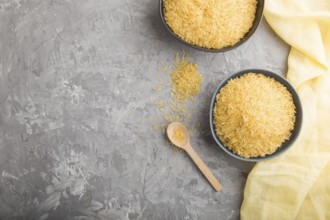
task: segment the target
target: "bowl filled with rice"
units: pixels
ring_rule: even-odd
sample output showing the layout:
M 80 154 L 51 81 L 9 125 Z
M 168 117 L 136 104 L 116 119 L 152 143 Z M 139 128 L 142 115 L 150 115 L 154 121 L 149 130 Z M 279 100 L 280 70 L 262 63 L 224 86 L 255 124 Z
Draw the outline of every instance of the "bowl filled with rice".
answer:
M 241 160 L 254 162 L 269 159 L 279 155 L 286 151 L 294 142 L 299 135 L 301 128 L 303 115 L 301 103 L 298 94 L 290 83 L 278 74 L 266 70 L 256 69 L 248 69 L 236 73 L 229 76 L 219 84 L 212 98 L 210 112 L 210 123 L 212 135 L 217 144 L 227 153 L 233 157 Z
M 253 34 L 256 30 L 263 16 L 264 0 L 192 0 L 160 0 L 160 16 L 167 30 L 177 39 L 187 45 L 200 50 L 211 52 L 224 52 L 235 48 L 247 41 Z

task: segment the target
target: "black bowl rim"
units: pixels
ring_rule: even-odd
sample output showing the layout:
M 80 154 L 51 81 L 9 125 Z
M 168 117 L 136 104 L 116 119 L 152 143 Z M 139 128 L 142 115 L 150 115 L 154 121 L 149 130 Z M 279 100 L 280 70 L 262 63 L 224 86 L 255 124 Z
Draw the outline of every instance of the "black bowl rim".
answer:
M 257 0 L 259 5 L 260 4 L 261 4 L 261 8 L 257 18 L 257 14 L 256 15 L 254 22 L 257 24 L 253 24 L 251 28 L 244 36 L 241 40 L 234 45 L 219 49 L 210 49 L 202 47 L 197 46 L 187 42 L 174 33 L 170 27 L 168 25 L 165 20 L 163 12 L 163 1 L 165 0 L 160 0 L 160 16 L 163 23 L 166 28 L 172 36 L 182 43 L 193 48 L 203 51 L 208 52 L 218 53 L 219 52 L 224 52 L 232 50 L 240 46 L 249 40 L 251 37 L 255 32 L 259 26 L 263 17 L 264 5 L 264 1 L 266 0 Z M 259 11 L 257 10 L 256 14 L 257 13 Z
M 267 70 L 261 69 L 246 69 L 235 73 L 228 76 L 224 79 L 221 82 L 217 87 L 211 101 L 210 116 L 209 121 L 210 119 L 211 132 L 214 139 L 221 149 L 231 156 L 237 159 L 244 161 L 255 162 L 267 160 L 275 157 L 281 154 L 286 151 L 291 147 L 298 137 L 300 133 L 302 125 L 303 119 L 303 111 L 300 99 L 298 94 L 292 85 L 283 77 L 273 72 Z M 259 157 L 245 158 L 238 155 L 224 146 L 222 142 L 216 134 L 214 125 L 213 120 L 213 110 L 215 105 L 216 97 L 222 87 L 224 87 L 230 79 L 234 79 L 248 73 L 259 73 L 274 79 L 280 83 L 287 88 L 292 95 L 293 99 L 296 109 L 296 118 L 295 125 L 289 140 L 285 141 L 280 148 L 277 149 L 273 154 L 267 155 L 263 157 Z

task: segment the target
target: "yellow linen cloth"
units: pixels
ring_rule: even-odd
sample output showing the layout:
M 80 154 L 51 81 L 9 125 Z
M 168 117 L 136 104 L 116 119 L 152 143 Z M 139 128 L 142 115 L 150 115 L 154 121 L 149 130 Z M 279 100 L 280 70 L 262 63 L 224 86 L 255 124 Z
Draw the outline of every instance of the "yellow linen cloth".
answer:
M 268 161 L 257 163 L 248 177 L 244 192 L 244 197 L 241 209 L 241 220 L 249 219 L 253 220 L 264 219 L 330 219 L 330 67 L 330 0 L 266 0 L 264 15 L 267 21 L 276 33 L 292 47 L 288 59 L 288 66 L 287 79 L 292 83 L 299 93 L 303 108 L 304 117 L 302 130 L 299 138 L 291 148 L 284 154 Z

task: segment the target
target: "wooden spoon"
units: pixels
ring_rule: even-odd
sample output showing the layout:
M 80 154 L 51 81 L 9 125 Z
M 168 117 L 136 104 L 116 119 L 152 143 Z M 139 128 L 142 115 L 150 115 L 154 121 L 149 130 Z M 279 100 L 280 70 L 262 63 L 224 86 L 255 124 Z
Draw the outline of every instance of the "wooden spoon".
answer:
M 216 178 L 194 150 L 192 147 L 189 142 L 189 135 L 187 130 L 182 124 L 177 122 L 172 122 L 167 128 L 167 134 L 170 141 L 175 145 L 180 148 L 181 148 L 186 151 L 206 178 L 216 191 L 220 191 L 222 187 L 221 185 Z

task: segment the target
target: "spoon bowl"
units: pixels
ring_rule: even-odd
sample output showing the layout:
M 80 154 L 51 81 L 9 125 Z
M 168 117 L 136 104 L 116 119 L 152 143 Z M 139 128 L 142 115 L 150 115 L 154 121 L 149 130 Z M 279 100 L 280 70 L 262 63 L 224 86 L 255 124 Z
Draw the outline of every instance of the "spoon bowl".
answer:
M 189 134 L 187 130 L 182 124 L 177 122 L 173 122 L 168 126 L 167 131 L 168 137 L 173 144 L 178 147 L 184 149 L 189 142 Z
M 174 122 L 167 126 L 167 135 L 170 141 L 176 146 L 185 150 L 195 163 L 200 170 L 216 191 L 220 191 L 222 187 L 220 183 L 219 182 L 206 165 L 201 159 L 191 146 L 189 140 L 189 134 L 186 128 L 181 123 L 177 122 Z

